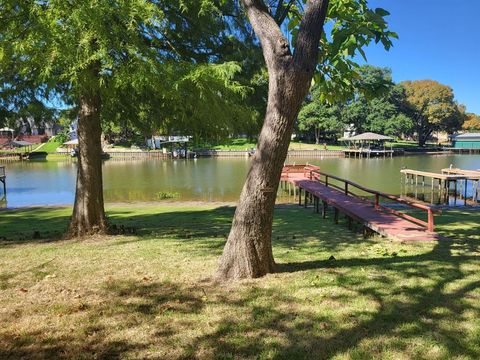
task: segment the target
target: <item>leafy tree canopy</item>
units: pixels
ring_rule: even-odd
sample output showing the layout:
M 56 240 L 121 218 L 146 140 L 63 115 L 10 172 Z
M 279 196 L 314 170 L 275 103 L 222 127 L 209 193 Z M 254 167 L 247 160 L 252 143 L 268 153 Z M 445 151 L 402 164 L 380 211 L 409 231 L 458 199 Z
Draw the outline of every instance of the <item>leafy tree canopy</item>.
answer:
M 423 146 L 433 131 L 441 131 L 454 132 L 460 128 L 464 121 L 464 108 L 455 101 L 453 91 L 449 86 L 444 85 L 432 80 L 418 80 L 416 81 L 406 81 L 400 84 L 405 88 L 406 98 L 406 103 L 414 121 L 418 138 L 419 145 Z
M 60 99 L 69 106 L 76 106 L 81 95 L 98 91 L 102 100 L 102 120 L 123 125 L 130 124 L 151 133 L 163 129 L 192 129 L 197 134 L 223 132 L 247 119 L 247 128 L 255 113 L 249 106 L 234 107 L 254 91 L 236 80 L 241 69 L 238 61 L 223 62 L 222 55 L 240 43 L 238 37 L 232 36 L 233 26 L 221 16 L 221 12 L 234 11 L 234 6 L 224 1 L 218 2 L 209 0 L 157 1 L 138 0 L 124 1 L 91 0 L 74 2 L 56 0 L 35 2 L 26 1 L 1 1 L 2 15 L 0 42 L 0 66 L 3 72 L 11 77 L 2 79 L 2 99 L 10 105 L 2 108 L 3 112 L 19 110 L 21 106 L 36 99 L 45 103 L 53 97 Z M 202 99 L 185 107 L 188 99 Z M 227 118 L 233 107 L 236 113 L 233 119 Z M 193 128 L 184 124 L 198 121 Z
M 480 131 L 480 116 L 477 115 L 472 113 L 468 113 L 467 115 L 466 113 L 466 117 L 465 121 L 462 126 L 462 129 L 469 131 Z
M 322 102 L 320 99 L 318 86 L 314 86 L 308 100 L 299 113 L 297 121 L 299 130 L 305 132 L 313 132 L 316 144 L 319 144 L 322 136 L 328 135 L 336 137 L 343 129 L 344 125 L 340 117 L 340 107 L 337 105 L 333 105 L 326 102 Z

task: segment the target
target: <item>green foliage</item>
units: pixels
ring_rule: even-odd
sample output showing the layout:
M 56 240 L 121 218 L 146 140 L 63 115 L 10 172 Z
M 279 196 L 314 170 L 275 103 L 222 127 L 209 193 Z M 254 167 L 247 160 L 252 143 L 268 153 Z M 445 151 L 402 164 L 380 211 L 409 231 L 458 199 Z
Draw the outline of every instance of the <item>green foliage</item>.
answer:
M 299 113 L 299 129 L 305 131 L 314 129 L 317 142 L 320 133 L 329 133 L 338 134 L 347 126 L 352 126 L 357 133 L 368 131 L 380 133 L 396 137 L 413 134 L 413 121 L 405 111 L 405 92 L 402 86 L 392 83 L 391 69 L 369 66 L 363 66 L 358 69 L 359 77 L 355 79 L 356 90 L 351 100 L 338 103 L 333 106 L 321 101 L 318 93 L 322 87 L 314 86 L 309 100 Z
M 312 91 L 310 98 L 300 111 L 298 118 L 298 129 L 302 131 L 313 131 L 315 138 L 315 143 L 319 144 L 321 136 L 326 137 L 333 136 L 335 140 L 337 136 L 345 127 L 340 118 L 340 107 L 336 105 L 332 105 L 325 102 L 322 103 L 318 95 L 319 87 L 315 86 Z
M 465 119 L 465 109 L 455 101 L 453 91 L 449 86 L 444 85 L 432 80 L 419 80 L 417 81 L 406 81 L 402 83 L 406 93 L 406 103 L 415 123 L 417 130 L 419 145 L 422 146 L 433 131 L 442 131 L 453 132 L 460 129 Z
M 462 129 L 469 131 L 479 131 L 480 129 L 480 116 L 477 115 L 472 113 L 468 113 L 467 115 L 466 113 L 466 117 L 465 121 L 462 126 Z
M 179 193 L 177 192 L 161 192 L 163 191 L 155 193 L 158 200 L 163 200 L 177 198 L 179 197 Z
M 357 87 L 355 81 L 360 75 L 361 67 L 355 59 L 359 56 L 366 60 L 365 48 L 372 43 L 380 43 L 387 51 L 393 46 L 392 39 L 398 38 L 397 34 L 389 29 L 385 18 L 391 14 L 382 8 L 370 8 L 367 0 L 330 0 L 324 30 L 319 46 L 319 56 L 315 81 L 320 90 L 321 102 L 327 101 L 333 104 L 338 101 L 344 101 L 352 96 Z M 298 33 L 307 0 L 268 0 L 266 4 L 272 15 L 279 25 L 286 24 L 286 29 L 291 35 L 292 46 L 295 47 Z
M 409 115 L 404 111 L 405 93 L 402 85 L 394 85 L 391 79 L 391 70 L 384 68 L 364 67 L 361 72 L 363 75 L 358 81 L 364 89 L 369 89 L 368 92 L 358 91 L 354 101 L 350 102 L 343 108 L 342 115 L 345 123 L 352 124 L 357 133 L 368 131 L 374 132 L 396 137 L 401 137 L 405 135 L 409 135 L 414 131 L 413 126 L 413 121 Z
M 63 131 L 50 139 L 49 142 L 53 142 L 62 144 L 70 140 L 70 138 L 68 134 L 68 131 Z
M 208 0 L 183 0 L 180 5 L 175 1 L 154 1 L 138 0 L 128 1 L 90 0 L 79 2 L 56 1 L 47 2 L 13 1 L 2 1 L 3 12 L 0 41 L 0 69 L 9 69 L 9 84 L 19 84 L 44 99 L 55 99 L 76 108 L 80 96 L 99 92 L 102 100 L 101 118 L 105 132 L 114 132 L 125 126 L 136 128 L 146 135 L 164 131 L 183 132 L 196 135 L 222 133 L 250 127 L 258 114 L 251 106 L 242 104 L 247 95 L 252 93 L 245 81 L 239 82 L 240 65 L 238 61 L 223 61 L 222 56 L 240 42 L 238 37 L 232 36 L 230 26 L 220 14 L 231 9 L 234 5 Z M 21 93 L 20 99 L 28 103 L 31 99 Z
M 387 51 L 393 46 L 391 38 L 398 38 L 397 34 L 389 30 L 385 19 L 390 13 L 381 8 L 373 9 L 369 8 L 367 0 L 330 0 L 326 23 L 324 27 L 325 31 L 320 42 L 321 51 L 319 57 L 318 73 L 315 77 L 316 83 L 321 87 L 320 96 L 327 101 L 332 102 L 350 97 L 358 88 L 355 80 L 362 76 L 360 65 L 355 61 L 355 57 L 359 55 L 366 60 L 365 48 L 373 42 L 381 43 Z M 371 90 L 366 88 L 367 94 Z

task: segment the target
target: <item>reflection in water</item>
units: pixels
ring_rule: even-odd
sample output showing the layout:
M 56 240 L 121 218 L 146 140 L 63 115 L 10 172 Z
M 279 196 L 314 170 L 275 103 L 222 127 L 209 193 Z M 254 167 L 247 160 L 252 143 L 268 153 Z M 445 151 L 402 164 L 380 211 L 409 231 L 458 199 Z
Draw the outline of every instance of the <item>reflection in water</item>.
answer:
M 137 201 L 155 201 L 159 192 L 179 193 L 179 201 L 237 201 L 251 161 L 244 157 L 219 159 L 214 158 L 183 160 L 154 160 L 118 161 L 110 160 L 104 162 L 104 193 L 106 202 Z M 349 179 L 370 188 L 397 195 L 401 194 L 401 182 L 400 169 L 407 168 L 437 172 L 453 164 L 456 167 L 467 169 L 480 169 L 480 155 L 458 155 L 436 156 L 419 155 L 407 157 L 360 159 L 337 158 L 311 159 L 289 158 L 286 163 L 309 163 L 319 165 L 323 171 Z M 48 162 L 44 161 L 10 163 L 6 165 L 8 184 L 7 193 L 9 206 L 73 204 L 76 172 L 76 163 L 71 161 Z

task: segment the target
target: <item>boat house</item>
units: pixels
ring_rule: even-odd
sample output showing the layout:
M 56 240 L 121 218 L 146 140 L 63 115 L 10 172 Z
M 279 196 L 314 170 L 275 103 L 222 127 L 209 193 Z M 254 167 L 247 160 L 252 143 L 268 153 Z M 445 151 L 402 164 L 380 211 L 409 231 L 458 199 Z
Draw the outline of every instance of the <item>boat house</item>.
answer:
M 361 134 L 350 137 L 345 138 L 341 138 L 338 140 L 347 144 L 347 148 L 342 150 L 346 157 L 365 157 L 369 158 L 373 156 L 393 156 L 394 152 L 392 148 L 388 149 L 384 146 L 386 141 L 392 141 L 393 138 L 383 135 L 370 132 L 365 133 Z
M 480 150 L 480 133 L 465 133 L 463 134 L 457 135 L 453 137 L 452 138 L 452 144 L 454 149 L 476 150 Z

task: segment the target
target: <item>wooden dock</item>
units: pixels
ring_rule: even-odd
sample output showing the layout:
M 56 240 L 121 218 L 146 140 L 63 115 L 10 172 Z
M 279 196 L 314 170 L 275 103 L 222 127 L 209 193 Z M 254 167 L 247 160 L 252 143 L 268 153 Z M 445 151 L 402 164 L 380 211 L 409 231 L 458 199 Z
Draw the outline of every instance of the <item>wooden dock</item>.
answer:
M 445 168 L 440 171 L 444 174 L 453 175 L 460 175 L 468 177 L 470 179 L 475 180 L 479 180 L 480 178 L 480 170 L 468 170 L 457 168 Z
M 392 157 L 397 154 L 404 153 L 401 151 L 396 151 L 392 149 L 367 149 L 369 148 L 364 149 L 360 148 L 361 149 L 343 149 L 342 152 L 343 152 L 345 157 L 361 158 L 382 157 L 386 158 L 387 157 Z
M 404 188 L 408 186 L 416 188 L 415 195 L 419 193 L 418 188 L 424 195 L 424 189 L 430 186 L 431 200 L 432 204 L 435 193 L 438 193 L 438 201 L 449 204 L 450 195 L 453 195 L 453 200 L 456 205 L 457 198 L 463 199 L 464 206 L 469 202 L 477 204 L 479 198 L 480 172 L 475 170 L 466 170 L 455 168 L 446 168 L 441 170 L 441 173 L 428 172 L 409 169 L 403 169 L 399 172 L 405 176 L 402 182 L 402 195 L 404 191 Z M 472 195 L 468 197 L 469 181 L 471 183 Z
M 292 168 L 286 166 L 281 179 L 283 188 L 291 187 L 298 188 L 298 202 L 306 207 L 309 203 L 313 205 L 316 212 L 321 211 L 324 218 L 329 206 L 334 208 L 334 221 L 338 222 L 339 212 L 345 214 L 349 220 L 349 224 L 353 220 L 360 222 L 366 228 L 388 238 L 404 241 L 425 241 L 440 240 L 440 236 L 434 232 L 434 213 L 439 213 L 435 209 L 426 205 L 407 201 L 398 197 L 369 189 L 348 180 L 332 175 L 321 172 L 318 168 L 313 168 L 312 166 Z M 409 215 L 381 205 L 380 197 L 392 202 L 399 203 L 407 207 L 427 212 L 428 221 L 426 222 Z M 370 201 L 352 192 L 352 188 L 373 195 L 375 201 Z

